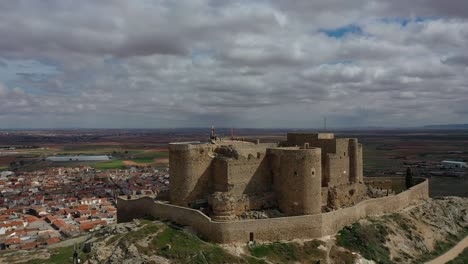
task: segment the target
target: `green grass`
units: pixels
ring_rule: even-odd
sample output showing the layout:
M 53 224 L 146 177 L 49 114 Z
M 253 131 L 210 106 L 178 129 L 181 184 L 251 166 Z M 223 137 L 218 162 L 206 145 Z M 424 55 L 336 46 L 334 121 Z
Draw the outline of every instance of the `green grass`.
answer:
M 340 230 L 337 236 L 337 244 L 352 251 L 358 252 L 365 258 L 381 264 L 388 264 L 392 263 L 389 256 L 389 250 L 385 245 L 386 237 L 388 234 L 388 230 L 382 225 L 378 223 L 372 223 L 368 225 L 363 225 L 356 223 Z
M 468 263 L 468 248 L 465 249 L 465 250 L 454 259 L 448 262 L 447 264 L 464 264 Z
M 222 248 L 214 244 L 208 243 L 201 240 L 196 236 L 174 228 L 168 225 L 159 235 L 152 240 L 151 244 L 157 250 L 158 254 L 172 260 L 176 263 L 246 263 L 246 260 L 226 253 Z M 262 263 L 260 262 L 250 262 L 253 263 Z M 170 248 L 166 246 L 170 244 Z
M 57 264 L 72 263 L 72 259 L 74 250 L 74 246 L 68 246 L 70 247 L 66 247 L 54 249 L 50 249 L 51 254 L 50 258 L 45 260 L 37 259 L 31 260 L 25 263 L 30 264 Z M 79 256 L 81 260 L 81 263 L 85 263 L 86 255 L 80 251 Z
M 7 170 L 8 168 L 8 166 L 0 166 L 0 171 Z
M 69 146 L 64 146 L 60 151 L 56 151 L 58 155 L 75 155 L 82 154 L 86 155 L 93 154 L 100 154 L 131 155 L 135 155 L 144 153 L 144 150 L 136 149 L 130 149 L 126 147 L 111 145 L 73 145 Z
M 276 258 L 280 261 L 284 263 L 288 262 L 297 261 L 299 260 L 299 245 L 296 243 L 286 243 L 274 242 L 276 243 L 255 246 L 250 249 L 251 254 L 256 257 L 261 258 L 265 257 Z
M 203 248 L 203 241 L 194 236 L 188 234 L 175 229 L 171 227 L 167 227 L 163 232 L 152 241 L 152 244 L 157 247 L 160 252 L 162 256 L 172 259 L 185 259 L 192 256 L 197 255 L 199 251 Z M 167 244 L 171 245 L 171 249 L 166 249 Z
M 141 228 L 136 231 L 130 232 L 126 237 L 126 239 L 130 241 L 135 242 L 148 236 L 148 235 L 156 233 L 161 227 L 161 226 L 154 223 L 148 223 L 150 224 L 146 224 Z
M 100 170 L 115 169 L 121 169 L 125 168 L 125 166 L 121 160 L 111 160 L 113 161 L 109 161 L 92 164 L 91 166 L 95 168 Z
M 297 262 L 304 263 L 314 263 L 319 260 L 324 260 L 326 257 L 326 252 L 318 248 L 319 246 L 324 244 L 323 242 L 316 240 L 305 242 L 303 246 L 294 242 L 288 243 L 274 242 L 276 243 L 257 245 L 251 246 L 249 249 L 252 256 L 259 258 L 263 258 L 267 260 L 272 261 L 276 263 L 293 263 Z
M 150 151 L 148 152 L 142 152 L 136 155 L 134 155 L 132 159 L 128 159 L 130 160 L 137 163 L 143 163 L 141 164 L 148 163 L 153 163 L 156 158 L 166 157 L 168 156 L 168 152 Z
M 135 158 L 149 158 L 153 159 L 157 158 L 166 157 L 168 156 L 168 152 L 152 151 L 148 151 L 150 152 L 144 152 L 137 155 L 136 156 Z
M 143 158 L 139 158 L 131 159 L 131 161 L 138 163 L 143 163 L 141 164 L 148 163 L 152 163 L 154 162 L 154 158 L 148 157 L 141 157 Z

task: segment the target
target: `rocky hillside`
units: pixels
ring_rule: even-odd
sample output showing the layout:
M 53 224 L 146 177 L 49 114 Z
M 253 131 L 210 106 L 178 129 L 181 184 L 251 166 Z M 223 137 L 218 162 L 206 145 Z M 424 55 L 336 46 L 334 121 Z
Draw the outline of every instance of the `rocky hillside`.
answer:
M 444 253 L 468 234 L 468 198 L 452 197 L 437 199 L 431 199 L 397 213 L 363 219 L 356 223 L 341 230 L 336 237 L 337 244 L 354 252 L 358 252 L 367 259 L 371 259 L 379 263 L 422 263 Z
M 85 252 L 79 252 L 83 263 L 208 263 L 408 263 L 420 263 L 442 253 L 468 233 L 468 199 L 452 197 L 441 199 L 431 199 L 397 213 L 364 219 L 340 231 L 336 237 L 326 237 L 319 240 L 278 242 L 279 243 L 249 245 L 246 244 L 223 246 L 205 242 L 193 234 L 189 229 L 158 221 L 146 220 L 136 220 L 132 222 L 107 227 L 96 232 L 90 237 L 81 239 L 80 248 Z M 73 243 L 69 243 L 60 248 L 51 248 L 33 251 L 6 253 L 0 254 L 0 263 L 70 263 L 73 252 Z

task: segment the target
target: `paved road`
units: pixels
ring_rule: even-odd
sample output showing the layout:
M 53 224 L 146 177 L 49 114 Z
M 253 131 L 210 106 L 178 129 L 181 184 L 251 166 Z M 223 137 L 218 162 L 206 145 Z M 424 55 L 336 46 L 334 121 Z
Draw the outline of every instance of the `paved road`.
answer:
M 428 262 L 425 263 L 427 264 L 444 264 L 458 256 L 465 248 L 468 248 L 468 236 L 461 241 L 451 249 L 449 251 L 433 260 Z

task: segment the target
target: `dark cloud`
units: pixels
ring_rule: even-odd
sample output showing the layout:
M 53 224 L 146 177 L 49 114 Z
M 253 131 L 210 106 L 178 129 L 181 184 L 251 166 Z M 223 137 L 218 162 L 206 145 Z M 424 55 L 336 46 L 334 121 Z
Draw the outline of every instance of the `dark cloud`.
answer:
M 456 56 L 452 56 L 442 60 L 443 63 L 450 65 L 457 65 L 468 66 L 468 56 L 464 55 L 458 55 Z
M 0 101 L 0 123 L 11 127 L 20 121 L 35 127 L 51 126 L 142 127 L 206 126 L 211 125 L 261 127 L 313 127 L 329 114 L 332 126 L 374 125 L 400 126 L 468 121 L 465 104 L 468 97 L 465 50 L 468 45 L 467 1 L 416 0 L 412 1 L 339 0 L 325 1 L 211 1 L 207 0 L 113 1 L 53 1 L 33 2 L 20 0 L 0 2 Z M 331 37 L 323 32 L 345 31 L 354 28 L 360 29 Z M 11 63 L 18 66 L 4 68 Z

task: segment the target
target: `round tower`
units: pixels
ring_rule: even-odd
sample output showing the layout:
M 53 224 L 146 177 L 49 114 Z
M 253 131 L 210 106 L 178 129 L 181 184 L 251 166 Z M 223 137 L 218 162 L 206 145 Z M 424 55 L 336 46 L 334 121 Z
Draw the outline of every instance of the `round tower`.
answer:
M 211 172 L 210 166 L 213 158 L 211 144 L 203 144 L 191 142 L 187 143 L 173 143 L 169 144 L 169 165 L 170 179 L 169 183 L 170 191 L 170 203 L 181 206 L 191 207 L 196 200 L 205 199 L 204 194 L 209 193 Z
M 321 149 L 317 148 L 278 148 L 270 150 L 270 154 L 275 158 L 270 160 L 279 160 L 279 166 L 274 166 L 280 170 L 275 172 L 278 180 L 274 182 L 277 193 L 279 208 L 287 215 L 298 215 L 317 214 L 321 212 L 321 182 L 322 178 L 321 161 Z

